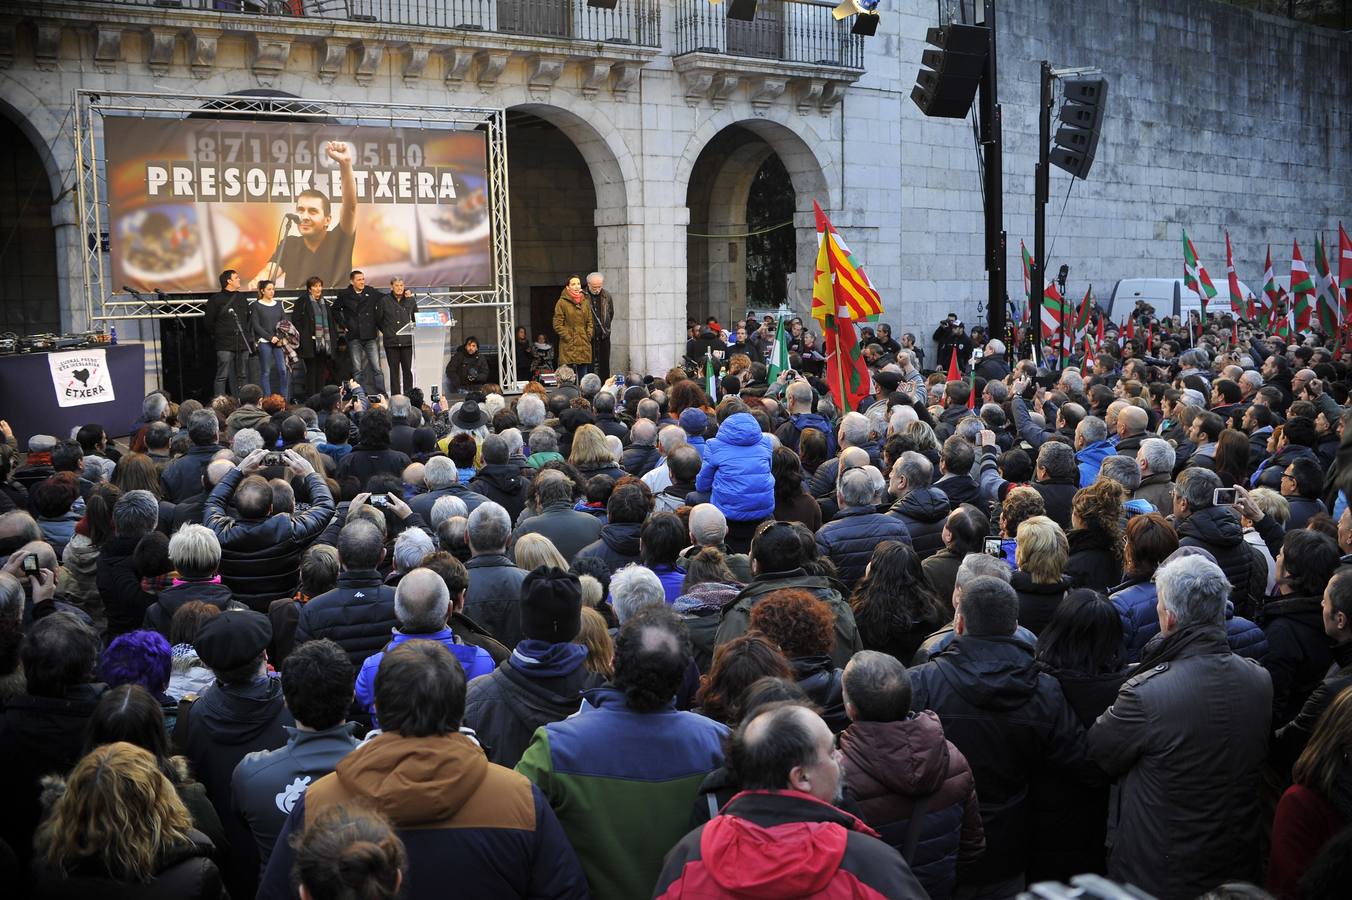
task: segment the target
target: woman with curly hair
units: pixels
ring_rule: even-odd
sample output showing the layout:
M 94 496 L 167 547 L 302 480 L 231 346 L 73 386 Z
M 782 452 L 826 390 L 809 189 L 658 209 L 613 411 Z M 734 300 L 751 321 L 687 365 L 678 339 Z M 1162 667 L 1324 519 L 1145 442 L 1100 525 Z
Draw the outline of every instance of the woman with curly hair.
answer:
M 97 747 L 82 759 L 54 792 L 57 796 L 36 838 L 34 898 L 119 896 L 197 898 L 214 900 L 224 896 L 220 872 L 210 857 L 215 849 L 208 838 L 192 827 L 192 819 L 174 787 L 149 750 L 121 741 Z
M 850 601 L 864 649 L 885 652 L 903 661 L 909 661 L 926 636 L 944 625 L 947 620 L 939 598 L 912 547 L 898 541 L 886 541 L 877 546 Z
M 1124 546 L 1122 525 L 1125 490 L 1116 482 L 1101 480 L 1076 492 L 1072 501 L 1071 519 L 1072 527 L 1067 536 L 1070 554 L 1064 572 L 1071 577 L 1072 587 L 1085 587 L 1105 593 L 1121 581 Z
M 842 731 L 850 724 L 843 707 L 842 670 L 836 667 L 830 655 L 835 643 L 835 618 L 829 606 L 809 591 L 795 589 L 783 589 L 767 594 L 752 607 L 749 624 L 751 629 L 763 633 L 788 659 L 796 681 L 812 702 L 820 708 L 822 717 L 834 733 Z
M 795 674 L 788 661 L 772 641 L 759 632 L 749 631 L 720 646 L 715 650 L 710 671 L 700 679 L 701 685 L 695 697 L 696 712 L 734 728 L 741 720 L 743 697 L 747 689 L 760 678 L 768 676 L 793 680 Z

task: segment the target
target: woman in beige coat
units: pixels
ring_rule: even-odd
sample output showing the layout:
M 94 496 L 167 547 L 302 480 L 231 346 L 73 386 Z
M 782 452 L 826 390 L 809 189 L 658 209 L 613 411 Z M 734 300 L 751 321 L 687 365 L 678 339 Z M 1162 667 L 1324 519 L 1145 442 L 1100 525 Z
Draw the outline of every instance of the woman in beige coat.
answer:
M 593 318 L 589 300 L 582 289 L 580 276 L 571 276 L 556 303 L 553 320 L 553 326 L 559 338 L 558 365 L 568 365 L 574 368 L 579 379 L 590 371 L 592 359 Z

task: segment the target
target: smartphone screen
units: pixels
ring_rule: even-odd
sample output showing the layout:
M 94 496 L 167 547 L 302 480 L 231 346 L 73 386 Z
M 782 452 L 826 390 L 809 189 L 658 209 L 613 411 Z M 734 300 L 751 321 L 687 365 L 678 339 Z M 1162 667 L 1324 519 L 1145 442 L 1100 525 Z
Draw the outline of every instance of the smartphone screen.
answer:
M 1214 490 L 1213 497 L 1213 505 L 1218 506 L 1234 506 L 1238 498 L 1236 488 L 1218 488 Z

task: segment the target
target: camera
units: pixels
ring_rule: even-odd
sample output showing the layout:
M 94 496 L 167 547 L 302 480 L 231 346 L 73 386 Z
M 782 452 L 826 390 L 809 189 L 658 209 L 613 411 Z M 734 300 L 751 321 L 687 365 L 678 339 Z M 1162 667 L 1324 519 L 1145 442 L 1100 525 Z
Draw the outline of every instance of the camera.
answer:
M 388 494 L 373 494 L 370 498 L 371 505 L 383 508 L 389 507 L 389 498 Z
M 431 389 L 431 402 L 435 403 L 439 402 L 440 396 L 439 386 L 434 385 Z
M 1000 538 L 988 538 L 985 539 L 983 549 L 985 554 L 996 558 L 1003 558 L 1001 543 Z
M 263 467 L 275 467 L 285 465 L 282 452 L 270 452 L 265 455 L 263 462 Z
M 40 564 L 36 554 L 29 553 L 24 556 L 22 563 L 23 570 L 26 575 L 35 576 L 40 572 Z
M 971 355 L 971 360 L 981 360 L 984 356 L 984 350 L 980 348 L 973 348 Z
M 625 376 L 623 372 L 617 372 L 614 377 L 614 383 L 616 387 L 623 388 L 626 386 Z
M 1226 488 L 1223 487 L 1214 489 L 1213 494 L 1213 506 L 1234 506 L 1238 499 L 1238 492 L 1234 487 Z

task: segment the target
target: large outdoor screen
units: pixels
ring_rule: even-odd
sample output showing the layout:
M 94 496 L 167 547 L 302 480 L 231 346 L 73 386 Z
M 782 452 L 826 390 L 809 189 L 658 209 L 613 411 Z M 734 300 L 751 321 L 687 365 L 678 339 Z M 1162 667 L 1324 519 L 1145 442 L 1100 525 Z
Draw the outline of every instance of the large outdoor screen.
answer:
M 492 279 L 486 136 L 481 132 L 330 124 L 153 119 L 109 115 L 104 121 L 112 285 L 144 291 L 203 292 L 218 290 L 218 273 L 235 268 L 248 288 L 267 278 L 283 290 L 300 290 L 315 275 L 328 287 L 346 287 L 350 270 L 361 269 L 371 284 L 382 287 L 398 275 L 411 287 L 490 288 Z

